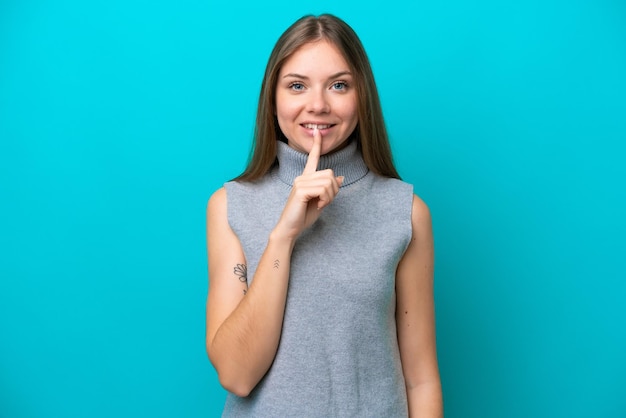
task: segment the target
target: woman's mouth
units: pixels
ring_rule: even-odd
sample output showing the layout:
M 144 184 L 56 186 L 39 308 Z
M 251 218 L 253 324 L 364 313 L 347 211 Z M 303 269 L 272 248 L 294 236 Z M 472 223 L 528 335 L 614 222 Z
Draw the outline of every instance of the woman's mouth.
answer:
M 312 124 L 308 123 L 306 124 L 302 124 L 300 125 L 307 129 L 314 129 L 316 128 L 321 131 L 321 130 L 328 129 L 333 126 L 335 125 L 331 124 Z
M 311 136 L 313 136 L 315 128 L 317 128 L 321 135 L 324 136 L 328 135 L 330 133 L 330 129 L 337 125 L 333 124 L 321 124 L 307 123 L 299 124 L 305 129 L 306 135 Z

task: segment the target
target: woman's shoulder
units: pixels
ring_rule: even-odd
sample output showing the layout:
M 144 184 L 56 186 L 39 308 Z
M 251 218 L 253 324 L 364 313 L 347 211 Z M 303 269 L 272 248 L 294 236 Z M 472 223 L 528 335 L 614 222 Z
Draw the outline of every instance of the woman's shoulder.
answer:
M 378 174 L 370 170 L 367 175 L 371 176 L 374 180 L 374 181 L 393 185 L 397 185 L 401 187 L 413 187 L 413 185 L 401 179 L 395 177 L 391 177 Z
M 421 224 L 428 225 L 431 223 L 431 219 L 430 210 L 428 206 L 417 194 L 413 193 L 412 206 L 412 218 L 414 222 Z
M 227 199 L 227 195 L 225 186 L 218 188 L 215 192 L 213 192 L 208 201 L 207 206 L 207 213 L 218 212 L 226 208 Z
M 389 177 L 383 176 L 370 172 L 370 174 L 372 177 L 372 187 L 377 188 L 379 192 L 380 192 L 386 195 L 400 197 L 405 196 L 403 197 L 412 196 L 414 188 L 412 184 L 400 179 L 396 178 Z
M 374 174 L 374 182 L 379 184 L 379 189 L 385 194 L 387 199 L 394 202 L 393 204 L 397 204 L 398 200 L 405 202 L 411 206 L 411 213 L 419 219 L 424 220 L 430 220 L 430 210 L 428 206 L 420 196 L 416 192 L 413 184 L 397 178 L 386 177 L 377 175 Z
M 210 197 L 208 203 L 209 207 L 222 207 L 220 206 L 226 207 L 229 195 L 244 191 L 250 187 L 251 183 L 249 182 L 244 182 L 236 180 L 231 180 L 224 183 L 223 186 L 214 191 Z

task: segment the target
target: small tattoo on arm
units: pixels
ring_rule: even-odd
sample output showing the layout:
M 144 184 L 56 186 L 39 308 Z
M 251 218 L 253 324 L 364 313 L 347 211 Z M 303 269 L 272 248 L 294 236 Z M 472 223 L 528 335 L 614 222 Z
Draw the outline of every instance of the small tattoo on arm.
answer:
M 277 269 L 279 268 L 280 264 L 279 260 L 277 258 L 274 262 L 274 268 Z
M 234 274 L 237 275 L 240 282 L 247 282 L 247 265 L 245 264 L 237 264 L 234 268 Z
M 243 289 L 243 295 L 245 296 L 247 293 L 247 265 L 245 264 L 236 264 L 236 265 L 233 270 L 235 275 L 237 276 L 239 281 L 242 283 L 244 283 L 246 288 Z

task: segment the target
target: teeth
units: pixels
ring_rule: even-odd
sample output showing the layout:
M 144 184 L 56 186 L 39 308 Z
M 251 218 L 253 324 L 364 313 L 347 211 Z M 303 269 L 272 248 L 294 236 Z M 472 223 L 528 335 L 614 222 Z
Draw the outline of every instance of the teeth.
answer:
M 322 125 L 310 124 L 304 124 L 303 126 L 308 129 L 313 129 L 317 127 L 319 129 L 326 129 L 331 127 L 331 125 L 329 124 Z

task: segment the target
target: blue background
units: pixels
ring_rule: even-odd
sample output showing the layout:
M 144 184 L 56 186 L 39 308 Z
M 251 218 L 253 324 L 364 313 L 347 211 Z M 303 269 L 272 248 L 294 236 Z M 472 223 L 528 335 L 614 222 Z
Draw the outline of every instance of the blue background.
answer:
M 225 395 L 204 352 L 204 307 L 207 285 L 204 226 L 206 201 L 212 192 L 243 169 L 249 152 L 256 102 L 264 66 L 274 42 L 286 27 L 302 14 L 332 12 L 344 18 L 359 33 L 372 61 L 399 170 L 432 209 L 436 243 L 436 289 L 438 346 L 447 417 L 626 417 L 625 245 L 626 223 L 626 3 L 617 0 L 475 1 L 362 2 L 357 0 L 304 2 L 150 1 L 2 0 L 0 8 L 0 417 L 218 417 Z

